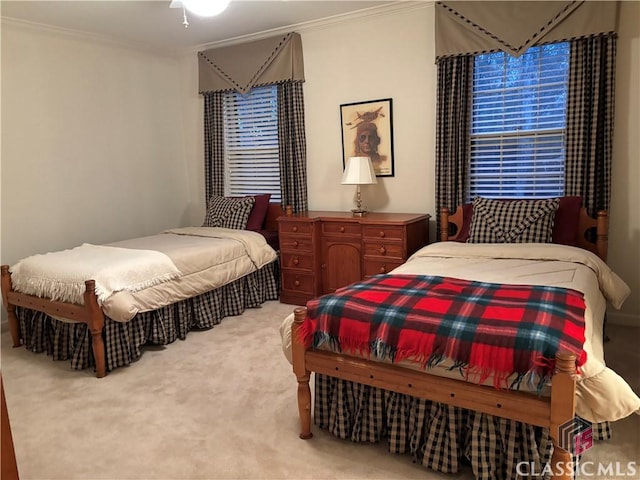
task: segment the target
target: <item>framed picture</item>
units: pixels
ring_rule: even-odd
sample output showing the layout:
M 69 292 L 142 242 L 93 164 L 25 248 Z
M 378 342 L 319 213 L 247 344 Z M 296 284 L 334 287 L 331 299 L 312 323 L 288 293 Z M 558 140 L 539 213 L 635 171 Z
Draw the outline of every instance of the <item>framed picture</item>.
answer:
M 377 177 L 394 177 L 392 114 L 392 98 L 384 99 L 340 105 L 343 149 L 343 170 L 346 165 L 347 158 L 355 156 L 363 156 L 370 157 Z

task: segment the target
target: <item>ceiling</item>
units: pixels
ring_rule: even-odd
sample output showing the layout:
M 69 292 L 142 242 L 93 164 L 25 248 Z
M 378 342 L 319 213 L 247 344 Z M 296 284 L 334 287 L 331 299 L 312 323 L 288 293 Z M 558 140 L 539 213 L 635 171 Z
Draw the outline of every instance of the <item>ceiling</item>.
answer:
M 260 1 L 232 0 L 228 8 L 220 15 L 210 18 L 201 18 L 187 12 L 188 28 L 183 27 L 182 8 L 169 8 L 170 0 L 123 1 L 119 0 L 33 1 L 29 0 L 9 1 L 1 0 L 0 5 L 3 22 L 24 22 L 47 25 L 56 28 L 102 37 L 164 51 L 177 51 L 199 47 L 226 40 L 315 21 L 400 2 L 394 1 L 338 0 L 334 1 L 314 0 L 299 1 L 291 0 L 264 0 Z

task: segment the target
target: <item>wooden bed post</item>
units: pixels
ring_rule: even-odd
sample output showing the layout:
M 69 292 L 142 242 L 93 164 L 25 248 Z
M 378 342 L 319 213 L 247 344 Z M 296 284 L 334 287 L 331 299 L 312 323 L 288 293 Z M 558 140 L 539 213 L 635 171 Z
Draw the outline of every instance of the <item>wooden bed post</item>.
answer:
M 15 313 L 15 305 L 8 302 L 8 295 L 12 290 L 11 276 L 10 274 L 8 265 L 1 265 L 1 280 L 2 300 L 8 314 L 8 321 L 14 348 L 21 346 L 19 322 Z
M 599 254 L 600 258 L 606 261 L 607 257 L 608 249 L 608 211 L 598 211 L 597 215 L 596 224 L 596 248 Z
M 93 353 L 96 364 L 96 373 L 98 378 L 103 378 L 106 374 L 106 369 L 105 350 L 102 335 L 104 324 L 104 314 L 99 306 L 95 292 L 95 280 L 87 280 L 85 284 L 84 303 L 89 315 L 87 320 L 87 324 L 92 336 L 92 345 Z
M 440 231 L 441 241 L 448 241 L 449 231 L 449 223 L 448 219 L 450 212 L 447 207 L 441 207 L 440 227 Z
M 310 371 L 306 369 L 305 360 L 305 347 L 299 340 L 299 336 L 298 331 L 302 324 L 306 316 L 306 308 L 300 307 L 294 310 L 294 320 L 291 334 L 293 370 L 298 382 L 297 397 L 301 431 L 300 436 L 301 439 L 310 439 L 313 435 L 311 432 L 311 393 L 309 384 L 310 378 Z
M 556 356 L 556 371 L 552 378 L 549 434 L 553 443 L 553 452 L 551 460 L 551 468 L 554 479 L 569 480 L 574 479 L 571 453 L 565 449 L 570 446 L 559 443 L 564 439 L 560 438 L 560 428 L 575 418 L 576 355 L 566 352 L 558 352 Z

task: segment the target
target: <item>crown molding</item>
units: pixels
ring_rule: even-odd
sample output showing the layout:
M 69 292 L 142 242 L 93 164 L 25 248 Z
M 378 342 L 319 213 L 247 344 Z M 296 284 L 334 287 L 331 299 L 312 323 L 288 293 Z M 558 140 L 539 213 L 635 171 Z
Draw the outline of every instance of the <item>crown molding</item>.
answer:
M 276 28 L 242 36 L 235 37 L 216 42 L 213 42 L 182 50 L 183 53 L 196 52 L 202 50 L 236 44 L 265 38 L 294 31 L 301 33 L 310 31 L 319 30 L 358 19 L 367 19 L 386 16 L 435 6 L 435 0 L 402 0 L 397 2 L 375 7 L 371 7 L 357 11 L 344 14 L 340 14 L 320 19 Z
M 55 35 L 62 37 L 70 37 L 86 41 L 90 41 L 102 45 L 146 52 L 169 57 L 177 57 L 181 53 L 179 49 L 171 50 L 155 48 L 143 42 L 125 41 L 112 36 L 97 34 L 35 22 L 9 17 L 1 17 L 1 26 L 14 26 L 39 32 Z
M 237 37 L 186 48 L 166 49 L 155 48 L 143 42 L 125 41 L 112 36 L 97 34 L 60 27 L 9 17 L 1 17 L 1 25 L 16 26 L 46 33 L 63 36 L 67 36 L 104 45 L 136 50 L 169 57 L 174 57 L 216 47 L 227 46 L 295 31 L 300 33 L 322 29 L 356 20 L 376 18 L 434 6 L 435 2 L 431 0 L 402 0 L 380 6 L 372 7 L 344 14 L 340 14 L 320 19 L 267 30 Z

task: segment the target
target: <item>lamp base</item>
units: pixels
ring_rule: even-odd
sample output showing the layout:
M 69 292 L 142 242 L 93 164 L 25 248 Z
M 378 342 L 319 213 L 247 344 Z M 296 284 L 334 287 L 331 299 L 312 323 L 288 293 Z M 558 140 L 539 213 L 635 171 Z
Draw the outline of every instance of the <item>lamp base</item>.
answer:
M 360 209 L 355 209 L 351 210 L 353 216 L 356 217 L 364 217 L 368 212 L 368 211 Z

